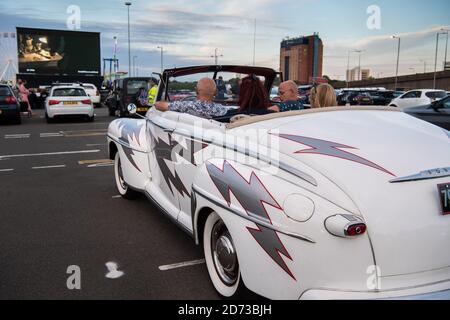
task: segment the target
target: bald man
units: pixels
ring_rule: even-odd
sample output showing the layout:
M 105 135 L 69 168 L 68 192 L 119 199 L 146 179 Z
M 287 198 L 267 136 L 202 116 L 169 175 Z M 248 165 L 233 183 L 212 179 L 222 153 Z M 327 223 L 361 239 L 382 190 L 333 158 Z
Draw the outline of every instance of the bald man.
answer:
M 159 101 L 155 103 L 156 109 L 160 111 L 173 111 L 183 113 L 187 113 L 196 116 L 211 119 L 209 118 L 224 116 L 229 111 L 226 107 L 220 104 L 213 102 L 214 97 L 217 95 L 217 88 L 215 82 L 209 78 L 203 78 L 198 81 L 196 89 L 197 100 L 193 101 L 180 101 L 170 102 Z
M 278 93 L 281 100 L 281 102 L 278 106 L 274 106 L 270 108 L 270 109 L 282 112 L 287 111 L 296 110 L 300 110 L 304 108 L 303 104 L 299 101 L 298 86 L 294 81 L 290 80 L 284 82 L 280 84 Z

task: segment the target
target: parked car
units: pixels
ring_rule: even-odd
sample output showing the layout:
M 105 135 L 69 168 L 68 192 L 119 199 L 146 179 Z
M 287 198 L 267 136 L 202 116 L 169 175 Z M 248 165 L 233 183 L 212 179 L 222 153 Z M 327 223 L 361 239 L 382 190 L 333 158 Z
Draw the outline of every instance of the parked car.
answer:
M 419 89 L 421 90 L 415 90 L 409 91 L 391 101 L 392 102 L 388 105 L 393 107 L 397 107 L 401 109 L 409 107 L 413 107 L 425 105 L 429 104 L 433 101 L 441 99 L 447 96 L 446 92 L 442 90 Z
M 138 114 L 144 114 L 148 111 L 149 107 L 148 103 L 149 77 L 134 77 L 130 78 L 116 79 L 113 84 L 113 88 L 111 93 L 107 99 L 106 103 L 109 110 L 109 115 L 123 117 L 130 116 L 127 107 L 130 104 L 135 104 L 138 108 Z
M 51 88 L 50 95 L 47 97 L 45 109 L 45 117 L 48 123 L 52 122 L 57 118 L 71 116 L 84 116 L 90 121 L 94 121 L 94 109 L 92 101 L 83 87 L 79 86 L 69 86 L 55 86 Z
M 427 105 L 417 107 L 405 108 L 404 112 L 411 115 L 426 121 L 432 123 L 445 129 L 450 130 L 450 96 L 447 96 L 446 98 L 433 102 Z
M 232 119 L 224 123 L 183 113 L 149 110 L 144 119 L 117 119 L 108 126 L 109 157 L 114 160 L 116 187 L 124 199 L 131 199 L 141 191 L 202 247 L 211 281 L 215 289 L 224 297 L 235 297 L 246 288 L 270 299 L 345 299 L 432 298 L 437 292 L 442 297 L 450 298 L 450 251 L 447 246 L 450 241 L 450 206 L 445 195 L 450 193 L 450 132 L 391 108 L 371 107 L 341 107 L 306 110 Z M 271 69 L 246 66 L 202 66 L 165 70 L 156 100 L 164 100 L 167 96 L 166 84 L 181 75 L 223 72 L 253 74 L 264 77 L 268 94 L 276 72 Z
M 341 92 L 342 93 L 337 96 L 337 101 L 339 106 L 349 105 L 353 106 L 360 105 L 373 105 L 373 100 L 369 94 L 367 92 L 359 90 L 346 90 Z
M 101 96 L 99 91 L 95 85 L 94 84 L 84 83 L 83 82 L 82 86 L 85 90 L 91 99 L 92 103 L 93 103 L 94 107 L 99 107 L 101 103 Z
M 404 92 L 400 92 L 388 90 L 382 90 L 378 91 L 370 91 L 368 92 L 370 95 L 373 101 L 373 105 L 382 106 L 386 106 L 390 104 L 392 100 L 400 96 Z
M 6 85 L 0 84 L 0 122 L 11 122 L 15 124 L 21 124 L 21 118 L 20 105 L 13 91 L 10 86 Z

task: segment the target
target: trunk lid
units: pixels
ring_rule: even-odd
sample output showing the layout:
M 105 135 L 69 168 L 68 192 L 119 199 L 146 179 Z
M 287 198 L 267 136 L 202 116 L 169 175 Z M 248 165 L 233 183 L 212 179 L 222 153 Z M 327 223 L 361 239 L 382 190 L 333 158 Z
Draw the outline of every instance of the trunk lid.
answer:
M 373 247 L 375 258 L 383 276 L 407 274 L 442 268 L 450 266 L 450 215 L 443 215 L 437 185 L 450 182 L 450 177 L 441 177 L 436 179 L 391 183 L 393 179 L 417 174 L 425 170 L 450 167 L 450 136 L 443 129 L 399 112 L 378 111 L 348 110 L 344 111 L 321 112 L 266 121 L 265 127 L 272 125 L 271 135 L 280 135 L 280 152 L 290 156 L 308 165 L 326 176 L 340 187 L 352 198 L 366 222 Z

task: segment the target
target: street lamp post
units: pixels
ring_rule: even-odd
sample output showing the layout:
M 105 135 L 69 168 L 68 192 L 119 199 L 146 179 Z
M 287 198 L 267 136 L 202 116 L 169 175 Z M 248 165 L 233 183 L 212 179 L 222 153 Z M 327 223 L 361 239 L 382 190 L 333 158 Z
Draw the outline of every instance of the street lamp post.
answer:
M 358 70 L 358 80 L 361 80 L 362 76 L 361 67 L 361 53 L 365 50 L 355 50 L 353 51 L 359 54 Z
M 438 32 L 436 35 L 436 44 L 435 61 L 434 75 L 433 84 L 433 89 L 436 89 L 436 83 L 437 65 L 438 50 L 439 42 L 439 36 L 442 34 L 446 34 L 446 32 Z M 447 32 L 448 34 L 448 31 Z
M 446 34 L 446 38 L 445 53 L 444 68 L 444 72 L 445 70 L 445 69 L 447 61 L 447 56 L 448 42 L 449 30 L 442 29 L 440 30 L 445 31 L 444 33 Z
M 139 56 L 134 55 L 136 56 L 133 56 L 133 73 L 135 77 L 137 73 L 136 68 L 136 64 L 135 62 L 138 57 Z
M 426 60 L 421 60 L 419 61 L 424 63 L 424 73 L 426 73 Z
M 398 48 L 397 57 L 396 72 L 395 81 L 394 90 L 397 90 L 398 76 L 399 64 L 400 50 L 401 42 L 401 38 L 397 36 L 393 35 L 392 38 L 393 39 L 398 39 Z
M 163 61 L 163 53 L 164 51 L 163 46 L 159 46 L 156 48 L 160 49 L 161 55 L 160 61 L 161 65 L 161 74 L 162 74 L 164 70 L 163 67 L 164 69 L 163 64 L 164 64 Z
M 127 5 L 128 13 L 128 49 L 129 67 L 129 74 L 131 77 L 131 48 L 130 31 L 130 6 L 133 4 L 130 2 L 125 2 L 126 7 Z

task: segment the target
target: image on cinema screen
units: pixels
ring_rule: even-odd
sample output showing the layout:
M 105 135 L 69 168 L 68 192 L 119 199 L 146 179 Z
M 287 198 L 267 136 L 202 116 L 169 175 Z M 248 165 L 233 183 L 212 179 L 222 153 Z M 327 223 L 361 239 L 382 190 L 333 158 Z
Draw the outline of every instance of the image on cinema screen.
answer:
M 75 75 L 83 74 L 100 75 L 100 43 L 99 34 L 94 33 L 72 32 L 52 30 L 30 29 L 18 28 L 17 31 L 19 69 L 21 73 L 36 74 L 60 74 Z

